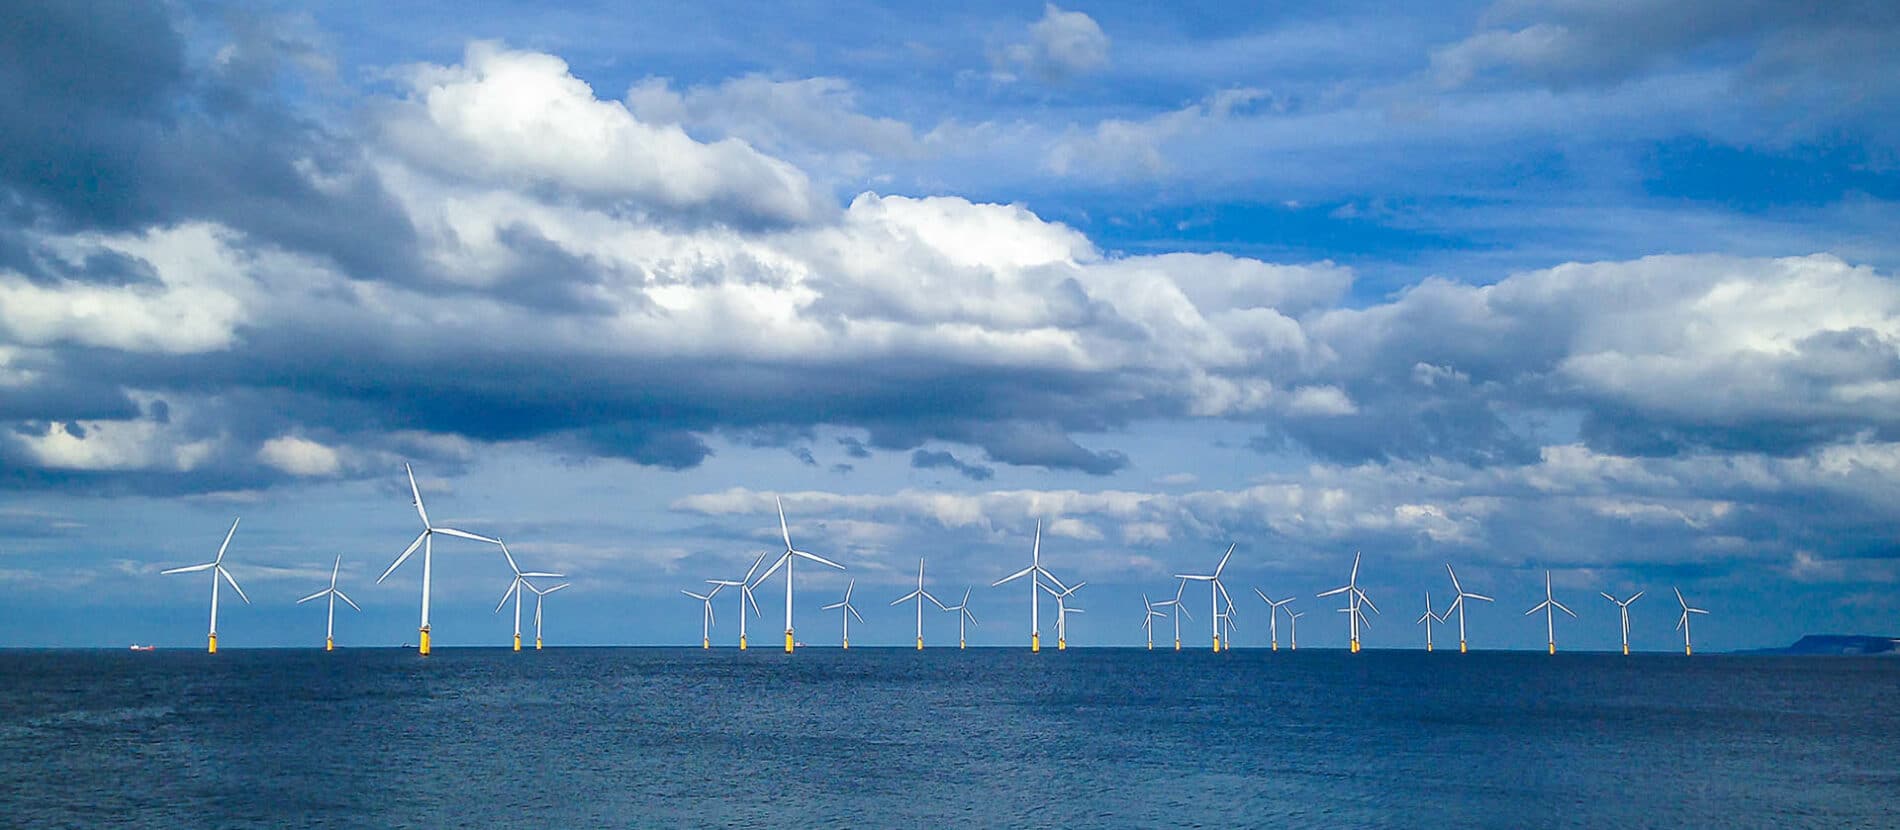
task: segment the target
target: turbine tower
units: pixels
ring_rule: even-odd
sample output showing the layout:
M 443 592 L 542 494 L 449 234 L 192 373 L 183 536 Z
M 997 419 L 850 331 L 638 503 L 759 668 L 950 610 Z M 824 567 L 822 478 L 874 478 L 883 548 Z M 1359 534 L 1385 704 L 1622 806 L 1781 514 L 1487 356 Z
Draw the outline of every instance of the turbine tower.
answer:
M 1145 614 L 1141 624 L 1146 634 L 1146 645 L 1148 650 L 1153 651 L 1153 637 L 1152 628 L 1154 619 L 1159 618 L 1166 619 L 1168 614 L 1155 610 L 1155 604 L 1150 601 L 1147 595 L 1143 594 L 1143 599 L 1145 610 Z
M 340 569 L 340 554 L 333 565 L 333 573 L 328 587 L 298 600 L 296 604 L 302 604 L 325 596 L 329 596 L 326 623 L 325 651 L 334 651 L 333 625 L 336 600 L 340 598 L 352 608 L 361 611 L 358 606 L 337 588 L 337 582 Z
M 1630 652 L 1629 643 L 1629 617 L 1628 606 L 1642 596 L 1646 592 L 1640 591 L 1625 600 L 1618 600 L 1613 596 L 1607 593 L 1600 592 L 1606 599 L 1618 605 L 1621 617 L 1622 639 L 1622 654 L 1628 656 Z
M 1467 653 L 1465 618 L 1466 600 L 1474 600 L 1492 602 L 1492 598 L 1463 590 L 1450 565 L 1446 564 L 1447 570 L 1453 584 L 1456 597 L 1445 613 L 1447 618 L 1452 611 L 1457 611 L 1459 618 L 1459 646 L 1461 654 Z
M 912 592 L 892 601 L 890 605 L 895 606 L 905 602 L 915 600 L 916 606 L 916 647 L 918 651 L 924 649 L 923 628 L 923 601 L 927 599 L 941 609 L 950 610 L 924 588 L 924 572 L 925 562 L 924 557 L 920 558 L 917 588 Z
M 795 548 L 790 540 L 789 531 L 782 508 L 782 500 L 776 498 L 782 533 L 786 548 L 774 565 L 757 579 L 756 586 L 772 576 L 782 566 L 786 573 L 785 626 L 785 653 L 793 653 L 795 646 L 795 640 L 793 624 L 793 561 L 799 556 L 842 571 L 845 567 L 830 560 Z
M 1575 618 L 1576 616 L 1573 611 L 1554 599 L 1551 586 L 1551 574 L 1547 569 L 1546 578 L 1546 600 L 1524 613 L 1528 616 L 1542 610 L 1546 612 L 1547 620 L 1547 641 L 1549 654 L 1554 655 L 1556 651 L 1554 640 L 1554 610 L 1561 610 Z
M 702 649 L 710 649 L 710 630 L 714 623 L 714 614 L 712 604 L 712 600 L 723 586 L 716 586 L 704 594 L 697 593 L 681 589 L 681 593 L 691 598 L 699 600 L 703 603 L 702 620 Z
M 431 524 L 425 509 L 410 466 L 405 463 L 405 468 L 412 490 L 413 504 L 422 522 L 424 529 L 377 580 L 379 585 L 409 558 L 420 545 L 423 552 L 423 567 L 421 597 L 421 616 L 418 648 L 420 655 L 427 656 L 431 650 L 430 608 L 432 577 L 432 538 L 437 533 L 498 545 L 499 540 L 447 527 L 438 527 Z
M 760 614 L 752 589 L 751 580 L 769 552 L 762 552 L 756 559 L 754 564 L 744 575 L 741 580 L 705 580 L 709 584 L 724 587 L 736 587 L 740 590 L 739 643 L 738 648 L 745 651 L 748 647 L 746 620 L 746 605 L 750 604 L 753 615 Z
M 1428 653 L 1434 650 L 1432 626 L 1433 621 L 1443 623 L 1446 617 L 1440 616 L 1433 611 L 1429 591 L 1426 595 L 1427 600 L 1426 611 L 1414 624 L 1424 624 L 1427 634 L 1427 649 Z
M 1038 519 L 1032 546 L 1032 564 L 1026 568 L 992 583 L 992 588 L 1028 575 L 1031 580 L 1032 611 L 1031 618 L 1031 653 L 1040 653 L 1039 606 L 1039 589 L 1044 589 L 1040 581 L 1044 576 L 1057 587 L 1066 589 L 1062 582 L 1040 564 L 1040 521 Z
M 526 588 L 537 595 L 534 616 L 535 638 L 535 650 L 542 650 L 542 643 L 543 601 L 546 596 L 568 587 L 570 583 L 562 583 L 546 589 L 541 589 L 530 583 L 523 583 Z M 707 608 L 710 612 L 710 604 Z
M 1174 624 L 1174 649 L 1177 653 L 1182 650 L 1180 619 L 1183 614 L 1187 615 L 1189 620 L 1192 620 L 1191 614 L 1187 614 L 1185 607 L 1182 601 L 1186 580 L 1182 580 L 1177 583 L 1177 594 L 1175 598 L 1155 603 L 1155 607 L 1171 606 L 1173 610 L 1171 614 Z
M 1360 629 L 1363 624 L 1369 626 L 1369 621 L 1360 608 L 1362 604 L 1378 612 L 1376 605 L 1370 602 L 1369 598 L 1357 585 L 1356 579 L 1362 555 L 1356 552 L 1348 583 L 1343 586 L 1316 595 L 1320 598 L 1344 593 L 1348 599 L 1348 608 L 1339 610 L 1349 615 L 1350 640 L 1350 651 L 1355 654 L 1360 651 Z
M 1210 583 L 1210 613 L 1214 615 L 1212 627 L 1213 652 L 1222 651 L 1221 610 L 1221 600 L 1227 593 L 1220 576 L 1236 545 L 1231 544 L 1212 573 L 1207 575 L 1183 574 L 1174 574 L 1175 578 L 1188 581 L 1204 581 Z M 1227 602 L 1231 605 L 1230 597 Z
M 1294 597 L 1290 597 L 1276 601 L 1271 599 L 1259 589 L 1255 587 L 1256 594 L 1269 605 L 1269 625 L 1271 646 L 1272 650 L 1277 652 L 1278 648 L 1277 635 L 1277 616 L 1280 608 L 1292 602 Z
M 977 624 L 977 620 L 969 609 L 968 604 L 971 592 L 967 587 L 966 592 L 961 602 L 956 606 L 945 607 L 944 611 L 956 612 L 959 616 L 959 649 L 967 648 L 967 642 L 965 638 L 965 622 L 972 624 Z
M 1690 634 L 1690 614 L 1710 614 L 1707 610 L 1689 606 L 1678 589 L 1674 589 L 1682 610 L 1677 627 L 1684 633 L 1685 655 L 1693 655 Z
M 856 616 L 861 622 L 865 621 L 850 602 L 851 595 L 854 588 L 855 580 L 851 579 L 848 583 L 844 598 L 839 602 L 823 606 L 821 610 L 828 610 L 841 609 L 841 615 L 843 622 L 842 649 L 849 649 L 849 617 Z
M 497 540 L 514 576 L 510 586 L 492 613 L 497 613 L 507 604 L 511 597 L 514 599 L 513 651 L 518 652 L 522 651 L 521 614 L 522 587 L 530 577 L 543 578 L 561 578 L 564 574 L 545 572 L 522 572 L 503 541 Z
M 219 603 L 219 585 L 220 577 L 229 583 L 245 603 L 249 604 L 248 599 L 229 572 L 221 564 L 224 554 L 241 518 L 240 516 L 232 525 L 212 562 L 163 570 L 161 574 L 165 575 L 209 570 L 213 572 L 208 639 L 208 653 L 217 654 L 218 646 L 217 624 Z
M 1075 585 L 1068 587 L 1059 592 L 1048 586 L 1042 586 L 1044 590 L 1053 595 L 1057 603 L 1058 616 L 1057 621 L 1058 651 L 1066 650 L 1066 615 L 1073 613 L 1083 613 L 1083 609 L 1066 606 L 1066 601 L 1075 591 L 1084 586 L 1087 582 L 1079 582 Z
M 1288 615 L 1290 626 L 1290 650 L 1297 650 L 1297 619 L 1306 615 L 1306 612 L 1295 612 L 1289 611 Z

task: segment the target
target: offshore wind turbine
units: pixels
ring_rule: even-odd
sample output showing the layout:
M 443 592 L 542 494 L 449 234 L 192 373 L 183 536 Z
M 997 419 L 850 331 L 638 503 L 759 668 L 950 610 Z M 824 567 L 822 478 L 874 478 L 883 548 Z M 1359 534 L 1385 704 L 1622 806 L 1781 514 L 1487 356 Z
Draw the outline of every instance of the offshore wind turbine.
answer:
M 992 588 L 1028 575 L 1031 580 L 1032 614 L 1031 649 L 1033 654 L 1040 652 L 1039 607 L 1039 598 L 1038 590 L 1047 587 L 1041 585 L 1041 578 L 1046 577 L 1058 587 L 1065 587 L 1061 581 L 1045 568 L 1040 565 L 1040 521 L 1038 519 L 1032 546 L 1032 564 L 1026 568 L 992 583 Z
M 1288 615 L 1290 626 L 1290 650 L 1297 650 L 1297 619 L 1306 615 L 1306 612 L 1295 612 L 1289 611 Z
M 1146 645 L 1148 650 L 1153 651 L 1153 634 L 1152 629 L 1154 619 L 1159 618 L 1166 619 L 1168 614 L 1155 610 L 1155 606 L 1149 599 L 1147 595 L 1142 594 L 1145 610 L 1144 618 L 1141 624 L 1146 634 Z
M 352 608 L 361 611 L 358 606 L 337 588 L 337 582 L 340 569 L 340 554 L 333 565 L 333 573 L 328 587 L 298 600 L 297 605 L 325 596 L 329 596 L 326 625 L 325 651 L 334 651 L 333 625 L 336 600 L 340 598 Z
M 712 600 L 723 586 L 715 585 L 711 590 L 704 594 L 681 589 L 681 593 L 691 598 L 699 600 L 703 603 L 702 622 L 702 649 L 710 649 L 710 629 L 714 624 L 714 614 L 712 604 Z
M 1185 613 L 1191 621 L 1191 614 L 1188 614 L 1182 600 L 1186 580 L 1181 580 L 1177 585 L 1177 592 L 1176 597 L 1170 600 L 1154 603 L 1155 607 L 1169 606 L 1173 608 L 1172 616 L 1174 623 L 1174 650 L 1178 652 L 1182 650 L 1182 645 L 1180 625 L 1180 617 Z
M 1710 613 L 1706 610 L 1689 606 L 1678 588 L 1674 590 L 1683 611 L 1676 626 L 1684 633 L 1685 655 L 1693 655 L 1690 634 L 1690 614 L 1702 614 L 1706 615 Z
M 1622 631 L 1622 653 L 1626 656 L 1630 654 L 1629 641 L 1629 619 L 1628 606 L 1642 596 L 1646 592 L 1640 591 L 1625 600 L 1618 600 L 1613 596 L 1607 593 L 1600 592 L 1606 599 L 1619 606 Z
M 820 610 L 828 610 L 841 609 L 841 615 L 843 621 L 842 649 L 849 649 L 849 617 L 856 616 L 861 622 L 865 621 L 850 602 L 851 595 L 854 588 L 855 580 L 851 579 L 848 583 L 844 598 L 839 602 L 823 606 Z
M 1492 598 L 1478 594 L 1464 591 L 1449 564 L 1446 564 L 1447 570 L 1453 584 L 1456 597 L 1445 613 L 1447 618 L 1453 610 L 1457 611 L 1459 618 L 1459 646 L 1461 654 L 1467 653 L 1465 621 L 1466 600 L 1474 600 L 1492 602 Z
M 709 584 L 724 587 L 736 587 L 740 590 L 739 613 L 739 650 L 746 650 L 748 646 L 746 624 L 746 610 L 749 602 L 754 615 L 760 614 L 752 589 L 751 580 L 769 552 L 762 552 L 755 561 L 754 565 L 745 573 L 741 580 L 705 580 Z
M 1444 622 L 1445 617 L 1440 616 L 1433 611 L 1429 591 L 1426 595 L 1427 600 L 1426 611 L 1415 623 L 1425 625 L 1427 636 L 1427 651 L 1431 653 L 1434 649 L 1432 627 L 1433 622 Z
M 1058 650 L 1066 650 L 1066 616 L 1071 613 L 1084 613 L 1082 609 L 1067 606 L 1066 601 L 1075 591 L 1084 586 L 1087 582 L 1078 582 L 1075 586 L 1070 586 L 1059 592 L 1048 586 L 1041 586 L 1054 596 L 1058 607 L 1057 628 Z
M 968 607 L 971 590 L 966 587 L 966 592 L 961 602 L 955 606 L 944 607 L 944 611 L 956 612 L 959 616 L 959 649 L 967 648 L 967 642 L 965 638 L 965 622 L 976 625 L 977 621 Z
M 1357 585 L 1356 579 L 1362 555 L 1356 552 L 1348 583 L 1344 586 L 1320 593 L 1316 596 L 1320 598 L 1345 593 L 1348 599 L 1348 608 L 1339 610 L 1349 614 L 1350 640 L 1350 651 L 1356 654 L 1360 649 L 1360 629 L 1362 625 L 1369 625 L 1369 621 L 1360 609 L 1362 603 L 1377 612 L 1376 606 L 1370 602 L 1369 598 Z
M 432 576 L 432 538 L 437 533 L 493 544 L 500 545 L 500 540 L 474 534 L 452 528 L 435 526 L 430 522 L 409 464 L 404 465 L 412 490 L 413 504 L 422 522 L 424 529 L 419 535 L 376 581 L 380 584 L 409 558 L 420 545 L 423 551 L 423 565 L 421 603 L 421 618 L 419 630 L 419 653 L 424 656 L 430 654 L 431 644 L 430 607 Z
M 546 596 L 568 587 L 570 583 L 562 583 L 546 589 L 541 589 L 529 583 L 524 583 L 528 589 L 537 595 L 534 616 L 535 638 L 535 650 L 542 650 L 542 631 L 543 613 L 542 609 L 543 601 Z M 710 604 L 707 608 L 710 612 Z
M 510 586 L 492 613 L 498 613 L 508 602 L 511 596 L 514 600 L 514 616 L 513 649 L 516 653 L 522 651 L 521 614 L 522 587 L 530 577 L 541 578 L 560 578 L 564 574 L 545 572 L 522 572 L 503 541 L 497 540 L 514 576 Z
M 219 583 L 220 577 L 229 583 L 245 603 L 250 604 L 247 598 L 227 569 L 222 566 L 222 559 L 241 518 L 240 516 L 232 525 L 212 562 L 163 570 L 161 574 L 165 575 L 209 570 L 213 572 L 208 641 L 208 653 L 216 654 L 218 647 L 217 623 L 219 603 Z
M 1293 601 L 1294 597 L 1289 597 L 1278 601 L 1272 600 L 1263 592 L 1255 588 L 1256 594 L 1269 605 L 1269 624 L 1271 647 L 1273 651 L 1278 651 L 1277 632 L 1277 616 L 1279 609 Z
M 1213 573 L 1206 575 L 1184 574 L 1174 574 L 1175 578 L 1190 581 L 1204 581 L 1210 583 L 1210 613 L 1214 615 L 1212 626 L 1213 651 L 1218 652 L 1222 650 L 1222 633 L 1219 620 L 1222 597 L 1227 593 L 1220 576 L 1236 545 L 1231 543 Z M 1227 600 L 1231 605 L 1231 597 Z
M 924 558 L 920 557 L 917 588 L 912 592 L 892 601 L 890 605 L 895 606 L 905 602 L 915 600 L 916 604 L 916 648 L 920 650 L 924 649 L 923 630 L 923 600 L 928 599 L 940 609 L 950 610 L 924 588 L 924 572 L 925 562 Z
M 794 652 L 795 642 L 793 623 L 793 561 L 800 557 L 843 571 L 844 566 L 814 554 L 796 549 L 790 540 L 789 531 L 782 508 L 782 500 L 775 496 L 781 525 L 782 537 L 787 547 L 772 567 L 759 577 L 755 585 L 763 582 L 780 568 L 784 567 L 786 574 L 786 588 L 785 611 L 786 618 L 785 639 L 785 652 L 790 653 Z
M 1528 616 L 1540 610 L 1545 611 L 1547 616 L 1547 640 L 1549 653 L 1554 655 L 1556 651 L 1554 640 L 1554 611 L 1559 609 L 1575 618 L 1577 614 L 1553 598 L 1551 584 L 1551 574 L 1547 569 L 1546 578 L 1546 600 L 1524 613 Z

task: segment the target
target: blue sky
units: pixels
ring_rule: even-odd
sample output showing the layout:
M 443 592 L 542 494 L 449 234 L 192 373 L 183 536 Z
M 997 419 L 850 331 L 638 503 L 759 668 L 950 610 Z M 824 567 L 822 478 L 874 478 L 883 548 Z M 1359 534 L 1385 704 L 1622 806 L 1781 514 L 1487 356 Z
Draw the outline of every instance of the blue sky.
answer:
M 320 635 L 321 611 L 296 605 L 343 555 L 342 585 L 366 610 L 338 620 L 341 643 L 413 642 L 419 568 L 373 583 L 417 530 L 401 467 L 413 463 L 434 518 L 506 540 L 527 566 L 571 573 L 573 588 L 549 600 L 549 639 L 561 643 L 691 643 L 699 610 L 677 591 L 740 572 L 775 541 L 779 495 L 801 546 L 848 564 L 846 576 L 800 570 L 799 637 L 834 642 L 837 619 L 817 612 L 855 578 L 863 644 L 909 642 L 913 617 L 883 603 L 907 591 L 920 555 L 946 599 L 973 585 L 979 644 L 1026 639 L 1024 591 L 981 587 L 1023 565 L 1037 520 L 1051 567 L 1088 585 L 1072 639 L 1085 644 L 1137 643 L 1141 594 L 1172 595 L 1171 573 L 1209 568 L 1230 542 L 1241 646 L 1264 642 L 1266 613 L 1250 589 L 1300 596 L 1306 643 L 1342 646 L 1345 626 L 1314 593 L 1339 584 L 1355 550 L 1376 603 L 1371 646 L 1414 646 L 1427 590 L 1443 608 L 1446 561 L 1499 604 L 1472 613 L 1476 646 L 1539 648 L 1542 571 L 1583 619 L 1558 623 L 1560 646 L 1612 648 L 1617 616 L 1597 592 L 1650 591 L 1633 609 L 1638 648 L 1674 648 L 1674 585 L 1714 612 L 1695 629 L 1711 650 L 1780 644 L 1807 632 L 1893 633 L 1900 493 L 1900 249 L 1900 86 L 1892 4 L 1505 2 L 1418 7 L 1366 3 L 1283 7 L 973 4 L 948 12 L 872 5 L 534 6 L 63 5 L 19 12 L 0 44 L 0 300 L 0 646 L 194 644 L 203 637 L 204 585 L 159 569 L 204 561 L 239 515 L 228 564 L 257 604 L 227 608 L 219 629 L 228 646 L 304 645 Z M 436 638 L 443 645 L 505 643 L 510 622 L 489 612 L 509 581 L 495 551 L 454 541 L 437 558 Z M 775 584 L 754 629 L 769 638 L 783 617 Z M 730 601 L 714 639 L 737 637 Z

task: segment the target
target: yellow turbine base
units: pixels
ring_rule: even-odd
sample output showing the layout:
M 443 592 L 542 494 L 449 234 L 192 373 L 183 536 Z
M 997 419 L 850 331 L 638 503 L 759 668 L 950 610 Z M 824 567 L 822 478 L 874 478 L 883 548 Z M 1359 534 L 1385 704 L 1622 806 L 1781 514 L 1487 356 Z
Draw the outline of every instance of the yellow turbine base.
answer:
M 1031 647 L 1032 653 L 1039 653 L 1040 649 L 1040 640 L 1039 633 L 1032 633 Z
M 1058 651 L 1066 650 L 1066 639 L 1058 637 Z
M 217 636 L 214 632 L 208 635 L 208 653 L 213 654 L 217 653 L 218 649 Z
M 1271 651 L 1277 652 L 1278 649 L 1277 640 L 1272 643 Z
M 332 638 L 326 638 L 326 643 L 325 648 L 326 652 L 334 651 L 334 642 Z
M 1152 651 L 1154 647 L 1152 641 L 1147 642 L 1147 650 Z
M 1553 656 L 1556 652 L 1554 642 L 1550 642 L 1548 645 L 1548 653 Z
M 1427 648 L 1428 654 L 1434 650 L 1433 644 L 1428 642 Z
M 419 629 L 419 643 L 418 648 L 420 656 L 426 656 L 430 654 L 431 648 L 431 634 L 429 628 L 424 627 Z
M 1174 650 L 1178 652 L 1182 650 L 1182 642 L 1177 638 L 1174 642 Z
M 1461 654 L 1467 653 L 1467 648 L 1466 641 L 1460 639 L 1459 649 Z
M 1213 643 L 1213 651 L 1217 653 L 1222 650 L 1222 646 L 1220 638 L 1218 636 L 1214 636 L 1212 641 Z
M 739 640 L 739 644 L 738 648 L 743 651 L 747 649 L 748 646 L 747 639 L 743 634 Z
M 710 643 L 709 638 L 702 638 L 702 649 L 710 649 Z
M 543 646 L 542 640 L 538 635 L 535 641 L 535 650 L 541 650 Z
M 795 644 L 794 633 L 789 628 L 785 634 L 785 653 L 793 653 Z
M 959 649 L 962 650 L 967 649 L 967 643 L 963 640 L 960 639 L 959 644 Z
M 842 649 L 848 650 L 849 646 L 848 638 L 842 639 Z
M 1629 647 L 1626 643 L 1622 647 L 1622 652 L 1624 656 L 1628 656 L 1630 652 Z
M 916 646 L 917 650 L 923 650 L 924 646 L 923 641 L 920 636 L 916 641 Z
M 518 652 L 522 651 L 522 638 L 518 633 L 513 636 L 513 651 Z
M 1350 643 L 1350 652 L 1355 654 L 1360 651 L 1360 642 L 1356 639 L 1352 639 Z
M 1685 645 L 1685 656 L 1689 656 L 1692 655 L 1692 647 L 1688 645 Z

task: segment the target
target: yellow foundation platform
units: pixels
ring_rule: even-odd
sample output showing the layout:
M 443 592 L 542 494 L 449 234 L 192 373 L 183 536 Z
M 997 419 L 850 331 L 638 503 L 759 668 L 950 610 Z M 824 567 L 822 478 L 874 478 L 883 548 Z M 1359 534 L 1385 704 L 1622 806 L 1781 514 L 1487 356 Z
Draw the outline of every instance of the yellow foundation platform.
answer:
M 418 648 L 420 656 L 426 656 L 430 654 L 431 648 L 431 632 L 427 627 L 419 628 L 419 641 Z

